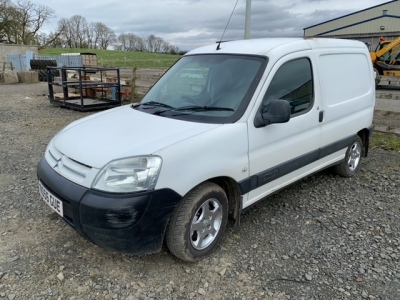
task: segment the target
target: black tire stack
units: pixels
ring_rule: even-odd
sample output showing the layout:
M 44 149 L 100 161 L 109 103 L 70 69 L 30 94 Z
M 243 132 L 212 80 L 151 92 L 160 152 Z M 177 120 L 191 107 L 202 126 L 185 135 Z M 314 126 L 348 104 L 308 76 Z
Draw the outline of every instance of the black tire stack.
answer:
M 39 81 L 46 82 L 48 81 L 47 74 L 47 66 L 57 67 L 57 63 L 56 60 L 42 60 L 32 59 L 34 60 L 30 60 L 31 70 L 35 70 L 38 72 L 39 80 Z M 50 73 L 52 77 L 53 78 L 59 76 L 59 71 L 57 70 L 51 70 Z

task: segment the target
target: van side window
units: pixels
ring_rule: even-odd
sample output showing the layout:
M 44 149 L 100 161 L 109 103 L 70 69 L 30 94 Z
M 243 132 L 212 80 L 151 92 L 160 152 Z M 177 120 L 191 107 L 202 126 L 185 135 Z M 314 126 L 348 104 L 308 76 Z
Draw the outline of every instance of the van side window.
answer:
M 308 109 L 312 105 L 313 99 L 313 81 L 311 65 L 310 61 L 306 58 L 301 58 L 286 63 L 279 68 L 271 82 L 263 99 L 263 112 L 268 111 L 268 106 L 271 100 L 278 99 L 287 100 L 290 104 L 292 115 Z

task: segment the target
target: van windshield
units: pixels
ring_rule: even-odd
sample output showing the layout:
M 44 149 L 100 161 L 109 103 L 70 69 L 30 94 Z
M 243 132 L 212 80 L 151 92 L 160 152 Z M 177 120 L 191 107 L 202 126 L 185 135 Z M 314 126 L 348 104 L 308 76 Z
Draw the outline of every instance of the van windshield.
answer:
M 244 113 L 265 68 L 267 58 L 258 56 L 234 55 L 221 54 L 215 55 L 192 55 L 181 58 L 149 91 L 140 103 L 131 106 L 144 112 L 161 116 L 199 122 L 214 123 L 232 123 L 238 120 Z

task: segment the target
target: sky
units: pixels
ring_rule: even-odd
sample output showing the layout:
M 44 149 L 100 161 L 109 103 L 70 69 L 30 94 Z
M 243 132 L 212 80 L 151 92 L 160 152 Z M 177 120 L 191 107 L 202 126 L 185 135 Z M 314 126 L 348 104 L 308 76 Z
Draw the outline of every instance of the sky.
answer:
M 84 16 L 89 23 L 96 22 L 102 22 L 114 31 L 117 35 L 121 33 L 133 33 L 142 37 L 148 36 L 152 34 L 161 38 L 182 50 L 191 50 L 220 40 L 226 26 L 226 30 L 223 40 L 236 40 L 244 38 L 246 0 L 132 0 L 128 1 L 114 0 L 58 0 L 54 1 L 42 0 L 30 0 L 30 2 L 47 6 L 54 9 L 56 17 L 43 27 L 43 32 L 55 31 L 59 18 L 69 18 L 75 15 Z M 263 0 L 251 0 L 251 25 L 250 32 L 251 38 L 272 37 L 303 37 L 303 28 L 314 25 L 338 17 L 390 1 L 385 0 Z M 227 27 L 228 19 L 232 14 L 232 17 Z M 237 5 L 233 13 L 232 12 L 237 1 Z

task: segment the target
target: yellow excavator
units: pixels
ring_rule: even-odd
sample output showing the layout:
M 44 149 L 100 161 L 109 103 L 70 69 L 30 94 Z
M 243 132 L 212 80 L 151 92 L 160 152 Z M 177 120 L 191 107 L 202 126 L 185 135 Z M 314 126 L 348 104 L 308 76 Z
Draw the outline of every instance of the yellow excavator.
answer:
M 400 37 L 393 40 L 387 40 L 381 36 L 379 43 L 376 48 L 375 52 L 370 52 L 371 58 L 376 75 L 391 76 L 400 76 Z

